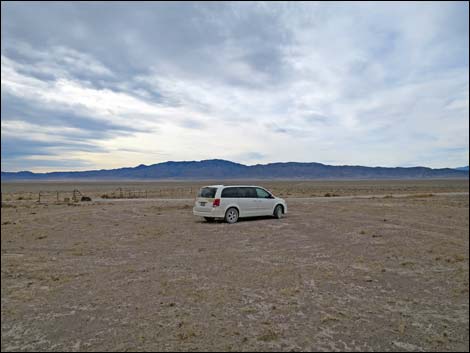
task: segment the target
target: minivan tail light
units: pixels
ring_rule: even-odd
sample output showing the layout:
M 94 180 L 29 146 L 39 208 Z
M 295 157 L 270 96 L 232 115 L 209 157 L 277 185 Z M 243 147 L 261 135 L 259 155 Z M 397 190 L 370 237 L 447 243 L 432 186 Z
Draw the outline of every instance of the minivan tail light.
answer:
M 213 207 L 217 207 L 220 206 L 220 198 L 219 200 L 218 198 L 214 200 L 213 203 Z

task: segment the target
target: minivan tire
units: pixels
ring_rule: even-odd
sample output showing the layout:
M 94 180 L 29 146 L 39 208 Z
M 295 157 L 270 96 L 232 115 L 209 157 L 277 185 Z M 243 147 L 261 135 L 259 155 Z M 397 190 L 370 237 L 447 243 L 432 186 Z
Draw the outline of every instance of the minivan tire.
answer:
M 283 209 L 281 205 L 277 205 L 275 208 L 274 213 L 275 214 L 273 214 L 275 218 L 280 219 L 282 218 L 283 214 Z
M 225 221 L 230 224 L 236 223 L 237 222 L 239 217 L 239 213 L 237 209 L 233 207 L 230 207 L 226 212 L 225 217 Z

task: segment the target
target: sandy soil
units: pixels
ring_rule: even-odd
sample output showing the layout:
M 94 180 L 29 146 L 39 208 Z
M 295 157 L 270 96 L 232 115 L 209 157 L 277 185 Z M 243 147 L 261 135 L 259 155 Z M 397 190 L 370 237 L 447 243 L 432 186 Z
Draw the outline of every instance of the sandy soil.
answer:
M 327 203 L 312 199 L 287 199 L 290 213 L 283 219 L 262 218 L 241 221 L 237 224 L 207 223 L 191 214 L 191 201 L 151 200 L 147 202 L 88 202 L 69 205 L 57 204 L 13 203 L 1 209 L 1 308 L 2 314 L 1 351 L 25 350 L 84 351 L 137 350 L 281 351 L 299 350 L 430 351 L 469 351 L 469 195 L 433 196 L 418 194 L 401 198 L 339 199 Z

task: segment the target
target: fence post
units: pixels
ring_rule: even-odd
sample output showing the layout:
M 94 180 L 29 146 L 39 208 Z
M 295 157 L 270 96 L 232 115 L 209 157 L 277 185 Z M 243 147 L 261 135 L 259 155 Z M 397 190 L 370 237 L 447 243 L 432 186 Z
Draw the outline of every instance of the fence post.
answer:
M 76 189 L 74 189 L 73 192 L 73 200 L 74 202 L 78 202 L 78 198 L 77 196 L 79 193 L 80 192 Z

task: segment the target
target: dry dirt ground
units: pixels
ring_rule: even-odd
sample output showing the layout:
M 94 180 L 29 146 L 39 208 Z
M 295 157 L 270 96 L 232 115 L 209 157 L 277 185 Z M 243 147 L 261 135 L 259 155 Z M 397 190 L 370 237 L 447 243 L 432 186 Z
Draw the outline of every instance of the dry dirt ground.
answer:
M 114 350 L 247 351 L 333 350 L 364 351 L 469 351 L 469 195 L 433 196 L 420 193 L 415 196 L 362 199 L 287 199 L 290 214 L 280 220 L 265 218 L 243 220 L 236 224 L 207 223 L 191 215 L 191 201 L 166 200 L 87 202 L 69 205 L 63 204 L 8 203 L 1 211 L 1 351 L 110 351 Z

